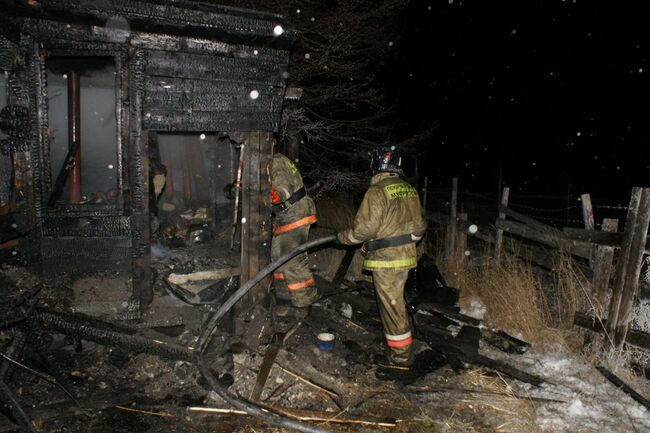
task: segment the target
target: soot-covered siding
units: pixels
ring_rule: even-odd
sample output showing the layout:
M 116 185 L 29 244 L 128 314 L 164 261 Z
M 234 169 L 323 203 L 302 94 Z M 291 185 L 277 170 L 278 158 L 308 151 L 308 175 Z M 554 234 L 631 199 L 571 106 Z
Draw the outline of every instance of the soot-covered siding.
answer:
M 127 1 L 45 0 L 38 2 L 17 0 L 10 3 L 0 3 L 0 34 L 4 36 L 0 53 L 10 81 L 13 96 L 7 111 L 12 110 L 11 121 L 20 126 L 8 147 L 14 154 L 15 185 L 22 208 L 33 223 L 32 237 L 45 273 L 131 270 L 133 274 L 135 302 L 144 301 L 150 274 L 149 181 L 149 161 L 147 155 L 147 140 L 151 132 L 198 133 L 265 133 L 268 141 L 279 126 L 289 58 L 289 49 L 296 36 L 289 31 L 279 36 L 273 30 L 284 22 L 280 16 L 186 1 Z M 46 64 L 48 58 L 107 56 L 114 59 L 116 71 L 116 109 L 118 158 L 116 170 L 119 176 L 117 201 L 108 205 L 58 203 L 55 207 L 48 204 L 57 167 L 51 166 Z M 256 140 L 259 156 L 249 174 L 258 178 L 272 146 L 261 146 Z M 244 201 L 264 202 L 256 197 L 267 194 L 263 181 Z M 249 226 L 250 239 L 261 240 L 257 227 Z M 260 230 L 265 230 L 265 217 L 260 217 Z

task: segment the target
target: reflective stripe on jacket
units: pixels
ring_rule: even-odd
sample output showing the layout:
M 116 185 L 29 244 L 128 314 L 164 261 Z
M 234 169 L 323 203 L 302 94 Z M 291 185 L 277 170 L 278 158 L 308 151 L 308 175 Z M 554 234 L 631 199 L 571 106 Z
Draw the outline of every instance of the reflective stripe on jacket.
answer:
M 279 153 L 275 153 L 273 157 L 271 177 L 271 186 L 280 197 L 281 201 L 285 201 L 293 194 L 304 186 L 302 178 L 296 165 L 285 156 Z M 306 196 L 276 215 L 274 223 L 278 234 L 286 232 L 301 225 L 289 226 L 301 220 L 306 221 L 305 224 L 311 224 L 316 221 L 316 209 L 313 200 L 308 196 Z

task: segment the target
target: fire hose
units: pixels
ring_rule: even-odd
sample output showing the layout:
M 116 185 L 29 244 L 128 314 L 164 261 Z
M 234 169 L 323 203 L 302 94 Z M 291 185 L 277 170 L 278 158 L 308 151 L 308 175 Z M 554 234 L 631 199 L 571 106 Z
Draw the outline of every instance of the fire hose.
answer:
M 272 413 L 249 402 L 234 396 L 221 384 L 205 363 L 203 353 L 209 342 L 220 320 L 234 305 L 244 295 L 253 287 L 268 275 L 295 256 L 312 248 L 331 242 L 336 239 L 336 234 L 304 243 L 270 263 L 238 289 L 208 320 L 204 326 L 197 342 L 196 361 L 196 366 L 215 392 L 228 403 L 237 408 L 277 426 L 288 428 L 307 433 L 332 433 L 331 431 L 322 429 Z

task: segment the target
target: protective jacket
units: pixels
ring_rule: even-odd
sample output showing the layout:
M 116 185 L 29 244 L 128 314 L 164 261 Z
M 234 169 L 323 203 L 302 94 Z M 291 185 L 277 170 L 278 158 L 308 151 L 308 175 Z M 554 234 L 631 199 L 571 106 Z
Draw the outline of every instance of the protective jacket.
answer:
M 301 190 L 304 186 L 302 178 L 296 165 L 289 158 L 277 152 L 273 157 L 271 181 L 272 187 L 272 201 L 273 205 L 278 205 L 286 202 L 296 193 Z M 316 222 L 316 209 L 313 201 L 309 196 L 305 196 L 292 204 L 287 204 L 286 209 L 276 212 L 274 234 L 279 234 L 287 232 L 298 227 Z
M 372 177 L 370 186 L 366 193 L 354 220 L 353 227 L 345 230 L 339 234 L 339 241 L 344 244 L 356 244 L 381 239 L 396 237 L 402 235 L 411 235 L 413 242 L 367 252 L 363 265 L 367 270 L 395 269 L 407 269 L 416 268 L 417 258 L 415 242 L 424 235 L 427 226 L 416 189 L 405 181 L 398 174 L 381 172 Z
M 271 252 L 271 259 L 275 260 L 308 240 L 310 225 L 316 222 L 316 211 L 314 201 L 306 194 L 302 178 L 296 165 L 284 155 L 276 153 L 273 158 L 271 185 L 272 200 L 275 216 Z M 297 308 L 307 306 L 314 302 L 319 296 L 315 284 L 315 280 L 310 268 L 307 253 L 305 252 L 293 258 L 279 268 L 274 273 L 276 296 L 282 299 L 288 297 Z

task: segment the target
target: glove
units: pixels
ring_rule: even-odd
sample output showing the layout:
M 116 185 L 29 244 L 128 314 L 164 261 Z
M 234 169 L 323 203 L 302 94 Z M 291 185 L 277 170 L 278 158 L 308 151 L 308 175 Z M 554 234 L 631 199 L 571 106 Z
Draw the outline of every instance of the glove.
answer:
M 361 253 L 364 257 L 366 255 L 368 251 L 367 248 L 367 244 L 368 243 L 364 242 L 361 247 Z

